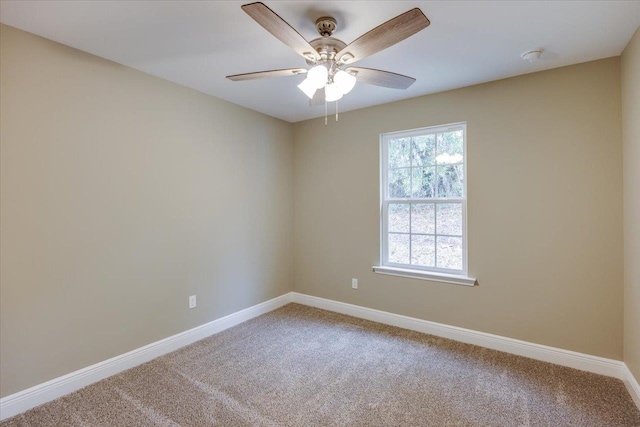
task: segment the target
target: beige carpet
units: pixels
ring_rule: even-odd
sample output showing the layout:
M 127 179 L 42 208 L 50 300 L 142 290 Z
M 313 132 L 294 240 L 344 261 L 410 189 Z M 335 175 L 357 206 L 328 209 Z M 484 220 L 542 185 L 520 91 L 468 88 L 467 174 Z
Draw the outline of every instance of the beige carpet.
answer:
M 282 308 L 5 421 L 0 426 L 246 426 L 311 426 L 330 425 L 377 426 L 640 426 L 640 415 L 621 381 L 533 360 L 294 304 Z

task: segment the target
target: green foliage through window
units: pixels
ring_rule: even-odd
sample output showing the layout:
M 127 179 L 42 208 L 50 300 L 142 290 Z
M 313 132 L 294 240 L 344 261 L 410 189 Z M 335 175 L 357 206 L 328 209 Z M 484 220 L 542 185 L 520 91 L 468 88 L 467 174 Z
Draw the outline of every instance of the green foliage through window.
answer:
M 464 154 L 464 139 L 462 130 L 453 131 L 393 139 L 388 140 L 388 193 L 390 198 L 398 199 L 407 198 L 459 198 L 464 197 L 464 170 L 463 166 Z

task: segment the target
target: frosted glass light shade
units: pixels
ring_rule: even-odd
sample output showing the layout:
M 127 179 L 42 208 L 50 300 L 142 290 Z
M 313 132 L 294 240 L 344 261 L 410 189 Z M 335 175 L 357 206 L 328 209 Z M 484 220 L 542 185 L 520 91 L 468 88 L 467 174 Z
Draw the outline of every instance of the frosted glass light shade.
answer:
M 307 96 L 311 99 L 313 98 L 315 93 L 317 89 L 316 84 L 307 77 L 303 82 L 298 85 L 298 88 Z
M 334 82 L 337 86 L 340 91 L 343 95 L 348 93 L 352 90 L 356 83 L 356 77 L 342 70 L 339 70 L 334 77 Z
M 325 86 L 325 98 L 326 102 L 333 102 L 338 100 L 342 98 L 343 94 L 340 89 L 336 83 L 332 83 Z
M 328 78 L 328 72 L 327 68 L 323 65 L 316 65 L 308 71 L 307 75 L 307 79 L 314 83 L 316 89 L 320 89 L 326 85 Z

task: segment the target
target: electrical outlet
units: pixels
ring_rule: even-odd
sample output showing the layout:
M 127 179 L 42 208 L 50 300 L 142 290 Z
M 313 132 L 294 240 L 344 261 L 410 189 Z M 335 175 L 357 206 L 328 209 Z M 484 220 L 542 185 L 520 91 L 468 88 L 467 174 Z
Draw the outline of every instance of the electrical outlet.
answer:
M 358 279 L 356 278 L 352 278 L 352 288 L 354 289 L 358 289 Z
M 189 308 L 191 309 L 195 308 L 197 304 L 196 301 L 196 295 L 191 295 L 193 296 L 189 296 Z

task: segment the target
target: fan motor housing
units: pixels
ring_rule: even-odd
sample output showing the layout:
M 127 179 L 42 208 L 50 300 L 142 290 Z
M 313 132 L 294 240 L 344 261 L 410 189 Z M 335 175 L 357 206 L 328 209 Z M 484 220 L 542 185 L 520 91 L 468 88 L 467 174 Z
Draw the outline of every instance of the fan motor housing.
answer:
M 333 32 L 337 29 L 337 21 L 333 17 L 325 16 L 317 19 L 315 23 L 316 24 L 316 28 L 321 37 L 315 39 L 309 42 L 314 49 L 319 53 L 323 61 L 332 61 L 337 53 L 347 45 L 340 40 L 332 37 Z M 316 61 L 307 60 L 308 65 L 313 65 Z
M 331 37 L 320 37 L 309 42 L 311 45 L 320 55 L 325 61 L 334 59 L 335 55 L 345 47 L 346 47 L 346 43 L 338 39 Z M 315 63 L 314 61 L 307 60 L 307 64 L 311 65 Z

